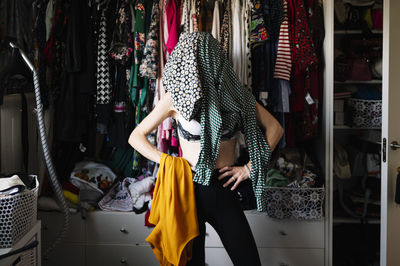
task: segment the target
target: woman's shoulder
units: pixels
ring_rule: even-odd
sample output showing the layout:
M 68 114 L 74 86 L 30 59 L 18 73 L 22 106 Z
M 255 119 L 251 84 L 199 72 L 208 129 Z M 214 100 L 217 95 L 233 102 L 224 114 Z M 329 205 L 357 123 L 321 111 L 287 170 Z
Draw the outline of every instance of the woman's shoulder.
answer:
M 178 110 L 174 107 L 172 98 L 170 92 L 166 92 L 160 99 L 159 104 L 163 105 L 163 107 L 168 109 L 168 112 L 171 114 L 169 115 L 175 118 L 175 119 L 177 118 L 179 114 Z

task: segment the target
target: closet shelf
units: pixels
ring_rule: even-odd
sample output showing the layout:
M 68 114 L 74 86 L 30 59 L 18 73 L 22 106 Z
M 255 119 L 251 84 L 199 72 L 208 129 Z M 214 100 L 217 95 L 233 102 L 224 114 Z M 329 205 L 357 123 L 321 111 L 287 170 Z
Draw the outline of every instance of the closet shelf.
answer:
M 333 223 L 336 224 L 359 224 L 362 222 L 358 219 L 347 217 L 334 217 L 333 219 Z M 366 219 L 365 223 L 368 224 L 380 224 L 380 219 L 378 218 L 368 218 L 370 219 Z
M 380 130 L 378 131 L 382 130 L 380 128 L 370 127 L 353 127 L 345 125 L 334 125 L 334 129 L 337 130 Z
M 361 34 L 363 33 L 362 30 L 335 30 L 334 33 L 337 34 Z M 374 34 L 383 34 L 383 30 L 372 30 L 371 32 Z
M 334 81 L 335 84 L 381 84 L 382 82 L 382 80 L 380 79 L 376 79 L 372 80 L 364 81 L 351 80 L 347 80 L 342 82 L 340 81 Z

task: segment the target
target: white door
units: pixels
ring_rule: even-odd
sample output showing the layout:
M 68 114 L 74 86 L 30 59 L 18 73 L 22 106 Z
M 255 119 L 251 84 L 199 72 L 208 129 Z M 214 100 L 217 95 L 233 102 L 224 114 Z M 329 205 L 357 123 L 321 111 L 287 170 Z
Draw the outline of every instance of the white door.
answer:
M 394 150 L 391 149 L 391 144 L 394 140 L 400 143 L 400 14 L 400 0 L 384 0 L 384 20 L 383 43 L 383 98 L 382 105 L 383 109 L 382 124 L 382 176 L 381 223 L 381 266 L 400 266 L 400 252 L 399 248 L 400 242 L 400 204 L 395 204 L 395 195 L 397 174 L 397 168 L 400 167 L 400 149 Z

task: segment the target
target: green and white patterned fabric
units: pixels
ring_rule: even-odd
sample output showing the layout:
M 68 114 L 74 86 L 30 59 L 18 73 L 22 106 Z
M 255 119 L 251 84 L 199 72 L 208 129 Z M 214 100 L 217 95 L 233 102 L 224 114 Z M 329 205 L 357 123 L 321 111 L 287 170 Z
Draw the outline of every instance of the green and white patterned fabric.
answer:
M 221 45 L 211 34 L 204 32 L 196 32 L 192 33 L 182 33 L 178 42 L 165 66 L 163 74 L 163 85 L 171 94 L 175 108 L 188 120 L 194 119 L 201 122 L 201 137 L 200 141 L 201 149 L 193 180 L 201 185 L 209 185 L 211 176 L 218 154 L 223 129 L 234 130 L 239 129 L 244 133 L 251 163 L 251 180 L 259 211 L 265 211 L 266 207 L 265 197 L 266 179 L 270 156 L 270 149 L 256 120 L 256 101 L 253 95 L 241 85 L 227 58 L 223 53 Z

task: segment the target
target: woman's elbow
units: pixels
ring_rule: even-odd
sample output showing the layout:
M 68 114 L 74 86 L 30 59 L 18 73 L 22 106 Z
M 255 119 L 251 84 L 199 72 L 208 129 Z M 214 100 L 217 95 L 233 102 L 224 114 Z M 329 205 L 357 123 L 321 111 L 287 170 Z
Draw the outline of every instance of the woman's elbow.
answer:
M 134 149 L 136 145 L 137 145 L 138 133 L 136 130 L 135 130 L 133 130 L 129 137 L 128 142 Z
M 278 138 L 281 139 L 283 137 L 284 133 L 284 129 L 279 122 L 278 124 L 277 122 L 277 128 L 276 130 Z

